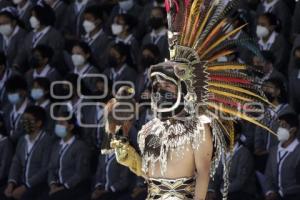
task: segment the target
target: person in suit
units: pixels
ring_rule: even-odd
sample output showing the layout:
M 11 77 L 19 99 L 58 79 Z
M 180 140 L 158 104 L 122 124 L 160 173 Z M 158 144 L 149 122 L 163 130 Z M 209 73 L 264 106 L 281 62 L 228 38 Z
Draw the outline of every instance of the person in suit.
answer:
M 163 8 L 159 7 L 156 7 L 152 9 L 151 13 L 151 17 L 149 19 L 148 24 L 152 30 L 143 38 L 142 45 L 150 44 L 154 44 L 158 46 L 160 50 L 161 54 L 163 58 L 169 58 L 169 51 L 168 38 L 166 24 L 166 12 Z
M 53 27 L 55 20 L 55 15 L 51 7 L 46 4 L 40 3 L 33 7 L 31 14 L 30 21 L 31 26 L 33 30 L 23 39 L 23 44 L 19 48 L 18 55 L 14 61 L 12 65 L 21 71 L 26 72 L 30 66 L 29 62 L 32 57 L 32 49 L 36 47 L 41 44 L 50 46 L 53 49 L 54 53 L 52 60 L 51 65 L 56 66 L 61 66 L 63 63 L 62 50 L 64 46 L 64 40 L 61 34 Z
M 31 28 L 30 23 L 31 11 L 34 6 L 31 0 L 13 0 L 14 6 L 15 4 L 18 12 L 18 15 L 20 19 L 23 23 L 25 25 L 25 29 L 27 30 L 31 30 L 32 26 Z
M 26 135 L 19 140 L 9 173 L 8 184 L 5 190 L 5 194 L 8 198 L 12 198 L 18 200 L 33 200 L 46 198 L 47 192 L 47 176 L 49 157 L 51 152 L 52 142 L 50 136 L 46 133 L 44 129 L 47 119 L 46 112 L 43 108 L 36 106 L 28 106 L 26 109 L 22 118 L 22 121 Z
M 96 1 L 92 0 L 75 0 L 68 6 L 63 24 L 62 28 L 63 27 L 62 31 L 66 40 L 78 40 L 85 32 L 83 27 L 84 15 L 84 10 L 87 8 L 96 4 Z
M 4 52 L 6 52 L 5 53 L 7 57 L 7 64 L 10 68 L 17 55 L 18 49 L 22 44 L 23 40 L 27 33 L 23 28 L 20 21 L 18 17 L 18 11 L 13 7 L 7 7 L 0 10 L 0 34 L 1 32 L 0 39 L 0 50 Z
M 142 47 L 141 52 L 139 56 L 139 66 L 138 68 L 140 73 L 139 74 L 135 84 L 135 98 L 138 102 L 140 101 L 142 97 L 141 97 L 144 92 L 147 91 L 150 85 L 150 80 L 148 80 L 148 71 L 150 67 L 151 66 L 157 64 L 162 61 L 161 56 L 159 49 L 156 45 L 152 44 L 147 44 Z
M 6 81 L 12 76 L 17 74 L 11 69 L 12 68 L 7 67 L 7 60 L 5 55 L 4 52 L 0 51 L 0 110 L 1 110 L 10 102 L 8 102 L 6 90 L 5 85 Z
M 55 134 L 61 139 L 56 142 L 52 149 L 52 153 L 49 165 L 48 179 L 48 183 L 50 187 L 49 198 L 51 200 L 63 200 L 67 199 L 82 200 L 86 199 L 83 196 L 87 195 L 90 188 L 89 187 L 88 180 L 90 172 L 90 157 L 88 148 L 85 143 L 77 138 L 76 135 L 79 133 L 80 129 L 77 125 L 77 121 L 74 115 L 69 112 L 62 112 L 59 116 L 59 120 L 56 121 Z M 72 117 L 67 120 L 70 113 Z
M 3 110 L 5 120 L 5 124 L 9 133 L 9 137 L 15 145 L 16 145 L 19 139 L 24 133 L 24 131 L 22 126 L 21 119 L 27 106 L 30 105 L 30 101 L 28 97 L 27 90 L 28 90 L 26 81 L 22 76 L 16 75 L 9 78 L 6 82 L 6 90 L 9 103 Z
M 115 36 L 114 40 L 110 46 L 117 43 L 121 42 L 130 47 L 130 53 L 131 59 L 134 65 L 138 64 L 137 63 L 137 59 L 139 54 L 139 50 L 140 48 L 138 42 L 133 34 L 134 29 L 137 24 L 137 20 L 132 16 L 128 14 L 119 14 L 115 16 L 112 26 L 111 24 L 111 29 L 114 36 Z
M 4 194 L 4 191 L 7 184 L 9 170 L 13 156 L 13 146 L 8 137 L 8 133 L 5 127 L 5 123 L 2 115 L 0 115 L 0 199 L 2 200 L 6 200 L 6 198 Z
M 300 114 L 300 94 L 298 88 L 299 88 L 300 80 L 300 46 L 297 46 L 294 50 L 292 56 L 291 62 L 290 62 L 288 78 L 289 78 L 289 95 L 291 104 L 298 114 L 299 112 Z
M 96 79 L 95 77 L 90 77 L 92 76 L 99 75 L 99 72 L 95 66 L 94 61 L 92 56 L 92 52 L 88 44 L 84 42 L 80 41 L 74 44 L 72 48 L 72 53 L 71 57 L 73 66 L 74 66 L 73 73 L 78 75 L 84 82 L 87 87 L 91 92 L 95 91 Z
M 53 10 L 55 14 L 55 18 L 58 19 L 55 21 L 54 28 L 55 28 L 60 31 L 64 30 L 63 29 L 62 24 L 63 26 L 63 22 L 66 16 L 66 13 L 68 6 L 65 1 L 61 0 L 45 0 L 45 3 L 49 5 Z
M 292 20 L 292 30 L 293 36 L 298 35 L 300 34 L 300 28 L 298 24 L 300 19 L 300 5 L 299 1 L 297 1 L 295 7 L 294 14 Z
M 106 26 L 110 28 L 113 23 L 115 18 L 118 14 L 128 14 L 132 16 L 136 19 L 140 19 L 142 12 L 143 11 L 141 6 L 136 3 L 135 0 L 119 0 L 115 6 L 113 8 L 111 12 L 108 20 Z
M 54 130 L 54 121 L 51 116 L 51 105 L 52 103 L 50 93 L 50 81 L 46 78 L 39 77 L 39 78 L 34 79 L 33 82 L 30 93 L 30 95 L 33 101 L 34 105 L 41 107 L 46 111 L 47 117 L 47 122 L 45 125 L 45 129 L 51 136 Z
M 0 3 L 0 10 L 4 8 L 13 6 L 13 2 L 10 0 L 1 0 Z
M 274 78 L 279 79 L 283 82 L 286 87 L 287 85 L 287 80 L 283 74 L 277 70 L 274 66 L 275 58 L 273 54 L 270 50 L 264 50 L 260 52 L 261 54 L 261 56 L 257 56 L 257 55 L 252 58 L 252 62 L 255 67 L 263 73 L 261 78 L 260 80 L 262 84 L 266 80 Z
M 264 13 L 271 13 L 277 17 L 280 21 L 279 23 L 282 25 L 282 33 L 287 39 L 290 35 L 291 23 L 291 16 L 292 18 L 291 12 L 286 3 L 286 1 L 274 0 L 262 0 L 264 1 L 260 1 L 256 11 L 258 16 Z
M 118 198 L 123 196 L 127 191 L 129 182 L 129 169 L 119 164 L 116 159 L 114 152 L 108 154 L 104 155 L 100 155 L 99 158 L 98 166 L 96 176 L 96 184 L 95 184 L 91 199 L 94 200 L 103 200 L 118 199 Z
M 135 34 L 135 35 L 139 41 L 142 40 L 143 36 L 147 34 L 149 31 L 149 27 L 144 25 L 147 24 L 151 15 L 151 10 L 155 7 L 160 7 L 164 8 L 165 6 L 164 0 L 150 0 L 152 1 L 147 1 L 147 2 L 143 7 L 143 11 L 140 17 L 141 20 L 140 21 L 139 26 Z
M 278 126 L 278 117 L 284 114 L 294 112 L 293 108 L 289 105 L 287 97 L 287 91 L 285 87 L 283 82 L 278 79 L 272 78 L 274 79 L 269 79 L 264 82 L 262 89 L 267 98 L 276 108 L 273 110 L 266 111 L 266 115 L 268 112 L 270 116 L 270 120 L 267 122 L 268 126 L 272 127 L 276 129 Z M 270 149 L 278 144 L 277 138 L 273 135 L 269 134 L 257 126 L 255 130 L 255 135 L 254 152 L 256 156 L 256 167 L 260 172 L 264 172 L 265 167 L 267 159 Z
M 62 89 L 64 94 L 71 94 L 69 98 L 64 100 L 59 106 L 58 113 L 62 113 L 67 111 L 72 113 L 75 117 L 79 126 L 81 127 L 80 135 L 82 140 L 88 144 L 89 148 L 93 148 L 94 140 L 93 133 L 91 130 L 91 126 L 94 126 L 97 119 L 97 112 L 96 105 L 92 104 L 95 103 L 90 99 L 87 98 L 93 95 L 86 86 L 84 81 L 80 81 L 80 85 L 78 85 L 79 81 L 78 81 L 80 77 L 76 74 L 72 73 L 67 75 L 66 79 L 64 81 L 68 82 L 73 87 L 69 88 L 68 85 L 63 85 Z
M 254 164 L 253 157 L 250 152 L 243 144 L 240 140 L 240 135 L 242 130 L 240 122 L 236 122 L 234 126 L 235 128 L 235 138 L 234 147 L 231 154 L 229 149 L 226 158 L 227 163 L 229 158 L 231 163 L 229 174 L 229 189 L 228 200 L 253 200 L 255 197 L 255 187 Z M 207 200 L 214 200 L 221 199 L 222 195 L 221 195 L 224 183 L 223 178 L 223 165 L 221 164 L 218 168 L 214 178 L 210 180 L 209 188 L 208 191 Z
M 270 155 L 268 160 L 266 169 L 265 173 L 266 177 L 266 185 L 265 200 L 296 200 L 300 199 L 300 148 L 299 141 L 297 138 L 297 134 L 299 129 L 299 125 L 298 116 L 293 113 L 280 116 L 279 118 L 280 122 L 280 126 L 277 132 L 277 137 L 280 143 L 270 151 Z
M 283 37 L 283 35 L 278 32 L 278 25 L 279 27 L 278 21 L 275 15 L 271 13 L 266 13 L 259 15 L 258 19 L 257 24 L 256 34 L 258 39 L 258 43 L 260 48 L 260 50 L 269 50 L 273 53 L 275 58 L 274 67 L 279 71 L 284 74 L 287 74 L 286 63 L 288 63 L 290 49 L 288 41 Z
M 60 75 L 57 70 L 50 65 L 51 61 L 52 58 L 54 53 L 52 48 L 50 46 L 41 44 L 42 45 L 37 45 L 32 51 L 32 56 L 30 61 L 30 65 L 31 69 L 26 73 L 26 79 L 28 83 L 28 85 L 32 85 L 34 79 L 40 77 L 48 78 L 50 82 L 52 82 L 60 79 Z
M 92 56 L 95 61 L 96 61 L 97 67 L 99 71 L 103 71 L 105 66 L 104 65 L 105 61 L 104 60 L 107 55 L 106 54 L 110 40 L 109 36 L 106 34 L 103 28 L 105 20 L 104 17 L 104 13 L 103 9 L 99 6 L 91 6 L 87 8 L 86 8 L 84 12 L 84 17 L 83 26 L 86 34 L 84 36 L 83 34 L 83 39 L 90 47 L 92 52 Z
M 112 46 L 109 50 L 108 61 L 107 66 L 108 64 L 108 68 L 104 71 L 104 74 L 112 81 L 115 88 L 115 92 L 119 87 L 115 83 L 122 81 L 128 82 L 128 84 L 133 85 L 133 88 L 136 78 L 136 73 L 134 69 L 129 65 L 130 61 L 130 57 L 128 54 L 128 46 L 122 43 L 117 43 Z

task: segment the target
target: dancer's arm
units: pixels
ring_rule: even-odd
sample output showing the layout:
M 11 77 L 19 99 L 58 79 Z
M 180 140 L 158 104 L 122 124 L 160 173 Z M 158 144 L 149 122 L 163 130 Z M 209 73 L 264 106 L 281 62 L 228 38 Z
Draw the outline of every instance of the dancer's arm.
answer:
M 208 123 L 206 126 L 205 124 L 205 141 L 200 142 L 199 148 L 194 150 L 195 161 L 196 165 L 197 173 L 196 185 L 195 196 L 195 200 L 205 200 L 206 195 L 208 187 L 210 176 L 209 178 L 213 147 L 211 135 L 211 131 Z

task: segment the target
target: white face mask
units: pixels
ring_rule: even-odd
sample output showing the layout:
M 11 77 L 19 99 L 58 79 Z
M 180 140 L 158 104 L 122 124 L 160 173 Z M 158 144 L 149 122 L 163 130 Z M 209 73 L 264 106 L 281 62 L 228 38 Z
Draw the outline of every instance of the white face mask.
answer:
M 13 2 L 15 5 L 19 5 L 22 1 L 23 0 L 13 0 Z
M 260 39 L 265 37 L 269 35 L 270 31 L 265 27 L 260 25 L 258 25 L 256 31 L 257 37 L 260 38 Z
M 280 142 L 284 142 L 288 140 L 290 136 L 290 134 L 289 130 L 285 128 L 279 127 L 277 131 L 277 137 Z
M 30 24 L 32 28 L 36 30 L 37 29 L 40 27 L 40 23 L 38 19 L 34 16 L 31 16 L 30 19 Z
M 87 20 L 84 20 L 83 25 L 85 32 L 88 33 L 92 32 L 96 27 L 95 23 L 92 22 Z
M 81 55 L 77 54 L 73 54 L 72 57 L 72 61 L 75 67 L 83 66 L 85 63 L 85 58 Z
M 118 24 L 112 24 L 111 28 L 113 35 L 120 35 L 118 34 L 122 33 L 123 29 L 123 26 Z
M 0 25 L 0 33 L 3 35 L 7 36 L 11 35 L 12 31 L 13 33 L 13 29 L 11 25 L 12 24 L 3 24 L 5 25 Z
M 119 5 L 121 9 L 127 11 L 131 9 L 134 4 L 133 0 L 127 0 L 123 1 L 119 1 Z

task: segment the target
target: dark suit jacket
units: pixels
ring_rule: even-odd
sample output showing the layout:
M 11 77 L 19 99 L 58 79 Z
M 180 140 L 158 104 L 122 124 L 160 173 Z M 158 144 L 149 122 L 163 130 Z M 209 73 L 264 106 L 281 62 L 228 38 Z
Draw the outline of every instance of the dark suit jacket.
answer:
M 24 131 L 22 123 L 21 124 L 22 114 L 19 118 L 16 125 L 15 129 L 14 131 L 12 126 L 11 119 L 11 114 L 13 111 L 13 105 L 9 104 L 7 104 L 7 105 L 3 110 L 3 114 L 5 122 L 5 126 L 6 126 L 8 132 L 11 133 L 11 132 L 13 133 L 9 136 L 13 143 L 17 144 L 18 141 L 25 132 Z M 27 108 L 31 103 L 28 99 Z
M 100 186 L 105 188 L 105 189 L 110 191 L 113 187 L 116 192 L 123 191 L 127 189 L 130 181 L 129 180 L 129 172 L 128 168 L 118 163 L 114 155 L 109 159 L 107 159 L 108 155 L 100 155 L 99 159 L 96 176 L 96 185 L 94 186 Z
M 54 27 L 58 30 L 61 31 L 63 30 L 63 22 L 66 16 L 66 13 L 68 6 L 64 1 L 58 1 L 58 2 L 53 9 L 54 10 L 56 19 Z
M 253 158 L 252 156 L 248 149 L 241 145 L 240 147 L 234 154 L 231 161 L 231 165 L 229 175 L 229 193 L 233 193 L 240 192 L 248 194 L 254 194 L 255 192 L 255 188 L 254 165 Z M 223 189 L 223 165 L 221 164 L 218 168 L 216 174 L 214 178 L 214 180 L 211 180 L 209 185 L 209 189 L 216 190 L 214 191 L 219 192 L 222 187 Z
M 136 74 L 135 70 L 131 68 L 131 67 L 127 65 L 125 69 L 123 71 L 119 76 L 118 75 L 115 81 L 114 79 L 114 83 L 118 81 L 128 81 L 132 82 L 133 86 L 134 86 L 136 79 Z M 112 68 L 107 68 L 103 73 L 109 77 L 111 80 L 112 78 Z
M 13 147 L 11 143 L 7 137 L 0 139 L 0 185 L 7 181 L 8 174 L 11 163 L 11 162 L 13 155 Z
M 298 145 L 294 151 L 288 154 L 286 158 L 284 159 L 281 170 L 281 178 L 282 182 L 281 183 L 283 191 L 284 196 L 289 195 L 295 194 L 299 194 L 300 188 L 300 145 Z M 278 192 L 279 188 L 278 187 L 278 166 L 277 162 L 278 146 L 275 146 L 270 152 L 265 173 L 267 179 L 266 186 L 267 191 L 271 191 Z
M 93 0 L 89 0 L 87 4 L 83 7 L 79 13 L 77 15 L 76 9 L 76 7 L 75 3 L 70 4 L 67 9 L 64 21 L 62 27 L 63 34 L 66 35 L 70 36 L 75 37 L 80 40 L 81 34 L 82 36 L 85 32 L 82 25 L 83 23 L 83 15 L 85 8 L 96 4 L 97 3 Z
M 60 155 L 61 146 L 59 141 L 54 144 L 52 151 L 51 158 L 49 162 L 48 183 L 50 184 L 55 183 L 59 183 L 64 185 L 68 188 L 73 188 L 84 181 L 88 179 L 90 172 L 90 156 L 89 151 L 85 143 L 75 138 L 75 141 Z M 62 177 L 62 183 L 60 183 L 59 178 L 59 170 Z
M 31 12 L 33 7 L 32 1 L 30 0 L 28 0 L 30 3 L 28 7 L 27 7 L 25 11 L 22 15 L 21 17 L 20 15 L 20 21 L 21 19 L 24 23 L 26 30 L 32 30 L 29 20 L 31 16 Z
M 24 40 L 25 36 L 26 38 L 27 33 L 24 29 L 20 28 L 16 35 L 13 36 L 10 41 L 9 46 L 8 46 L 6 51 L 7 59 L 7 63 L 9 67 L 11 67 L 13 63 L 17 56 L 18 51 L 20 47 L 23 44 Z M 0 49 L 5 52 L 4 45 L 4 39 L 2 35 L 0 33 Z
M 57 30 L 50 26 L 50 30 L 38 41 L 36 45 L 42 44 L 47 45 L 48 45 L 53 48 L 54 54 L 54 55 L 50 64 L 53 66 L 61 66 L 63 59 L 62 55 L 62 51 L 64 47 L 64 40 L 62 36 Z M 28 63 L 31 58 L 31 52 L 33 47 L 34 49 L 33 42 L 34 33 L 32 30 L 25 38 L 23 41 L 23 46 L 22 44 L 19 48 L 18 55 L 14 61 L 14 65 L 16 65 L 22 68 L 25 66 L 30 67 L 29 63 Z
M 162 58 L 169 58 L 170 56 L 169 49 L 168 38 L 167 33 L 166 35 L 160 38 L 156 44 L 158 47 L 160 51 Z M 151 38 L 151 33 L 149 33 L 143 38 L 142 45 L 142 46 L 148 44 L 153 44 L 152 37 Z
M 111 40 L 108 36 L 103 30 L 96 39 L 90 43 L 89 44 L 90 47 L 92 51 L 92 54 L 93 58 L 96 62 L 97 66 L 96 67 L 100 70 L 98 71 L 103 71 L 105 67 L 106 60 L 109 44 Z
M 47 179 L 47 175 L 49 159 L 50 154 L 52 145 L 52 141 L 50 136 L 44 131 L 39 137 L 32 149 L 30 154 L 26 158 L 27 150 L 27 142 L 24 136 L 19 142 L 17 146 L 16 150 L 10 170 L 9 177 L 9 182 L 13 182 L 17 184 L 25 184 L 28 188 L 38 186 L 43 183 L 46 183 Z

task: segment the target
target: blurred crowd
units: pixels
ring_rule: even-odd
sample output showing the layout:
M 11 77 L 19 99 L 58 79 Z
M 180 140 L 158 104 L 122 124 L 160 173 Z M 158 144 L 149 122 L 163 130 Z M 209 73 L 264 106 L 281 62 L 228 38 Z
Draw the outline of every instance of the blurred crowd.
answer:
M 151 84 L 147 77 L 149 67 L 169 58 L 167 20 L 163 0 L 0 0 L 0 200 L 64 200 L 68 199 L 81 200 L 132 200 L 145 199 L 147 192 L 147 185 L 143 179 L 135 176 L 125 167 L 118 164 L 112 151 L 101 153 L 101 149 L 106 149 L 110 138 L 105 132 L 103 124 L 104 106 L 114 95 L 120 86 L 127 85 L 135 89 L 134 101 L 143 105 L 138 110 L 138 118 L 130 126 L 130 143 L 138 150 L 137 133 L 143 125 L 153 118 L 150 102 Z M 232 30 L 244 24 L 248 24 L 231 38 L 242 41 L 251 48 L 235 45 L 236 52 L 218 60 L 246 63 L 257 69 L 255 74 L 265 95 L 274 106 L 274 111 L 266 112 L 270 115 L 268 125 L 277 128 L 277 137 L 254 125 L 241 121 L 236 124 L 236 141 L 232 152 L 229 193 L 229 200 L 300 200 L 300 146 L 298 141 L 300 104 L 300 1 L 290 0 L 242 0 L 228 18 L 232 23 Z M 207 200 L 219 200 L 224 189 L 223 173 L 220 166 L 209 185 Z

